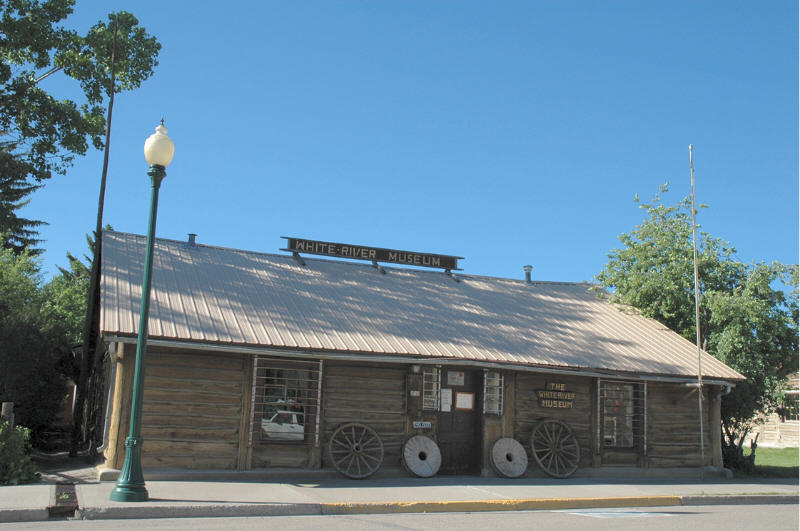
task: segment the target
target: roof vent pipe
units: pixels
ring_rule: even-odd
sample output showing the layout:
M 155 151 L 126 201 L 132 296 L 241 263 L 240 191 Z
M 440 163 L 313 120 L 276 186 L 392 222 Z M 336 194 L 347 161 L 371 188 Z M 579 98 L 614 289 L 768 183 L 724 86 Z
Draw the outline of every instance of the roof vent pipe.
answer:
M 197 234 L 193 233 L 189 233 L 188 236 L 188 245 L 191 246 L 195 246 L 196 244 L 196 240 Z
M 524 264 L 523 269 L 525 273 L 525 280 L 526 284 L 532 284 L 531 275 L 532 270 L 532 266 L 530 265 L 525 265 Z

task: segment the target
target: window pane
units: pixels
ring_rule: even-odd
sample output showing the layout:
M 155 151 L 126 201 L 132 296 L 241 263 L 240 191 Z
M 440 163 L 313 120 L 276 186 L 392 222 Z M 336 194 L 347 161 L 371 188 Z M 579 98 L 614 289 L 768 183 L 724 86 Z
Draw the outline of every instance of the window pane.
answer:
M 485 379 L 484 413 L 493 414 L 502 414 L 503 383 L 503 375 L 498 372 L 485 372 Z
M 439 410 L 439 389 L 440 385 L 439 378 L 439 369 L 435 367 L 427 367 L 423 369 L 423 410 Z
M 318 367 L 309 363 L 265 358 L 257 358 L 253 404 L 255 417 L 253 438 L 264 442 L 309 442 L 313 441 L 318 403 Z
M 637 384 L 602 382 L 600 386 L 600 402 L 602 410 L 603 434 L 603 443 L 604 447 L 627 448 L 633 448 L 637 439 L 640 435 L 640 419 L 641 415 L 639 410 L 641 386 Z

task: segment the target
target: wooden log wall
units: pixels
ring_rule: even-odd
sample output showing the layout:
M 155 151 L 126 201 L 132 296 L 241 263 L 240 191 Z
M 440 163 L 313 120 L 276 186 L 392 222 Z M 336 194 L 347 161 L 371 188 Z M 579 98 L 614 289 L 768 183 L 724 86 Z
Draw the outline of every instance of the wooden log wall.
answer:
M 653 467 L 699 467 L 701 458 L 700 445 L 699 419 L 697 390 L 680 384 L 673 384 L 649 382 L 647 386 L 647 465 Z M 709 408 L 712 403 L 709 399 L 707 386 L 704 390 L 704 443 L 705 458 L 704 465 L 711 465 L 713 456 L 712 439 L 712 427 L 709 421 Z
M 327 454 L 327 444 L 333 432 L 340 424 L 352 422 L 363 423 L 373 428 L 381 438 L 384 446 L 384 457 L 383 466 L 399 466 L 400 460 L 401 448 L 405 438 L 405 419 L 406 415 L 405 388 L 407 368 L 403 366 L 394 367 L 383 365 L 349 364 L 342 362 L 326 362 L 323 379 L 322 438 L 321 436 L 323 466 L 332 467 Z
M 234 469 L 237 465 L 246 371 L 246 358 L 240 356 L 218 355 L 150 349 L 147 358 L 143 404 L 142 429 L 143 443 L 142 462 L 144 468 Z M 119 452 L 124 457 L 124 449 Z
M 515 379 L 514 414 L 514 437 L 525 447 L 529 457 L 528 475 L 543 475 L 531 453 L 530 439 L 535 423 L 546 418 L 559 420 L 567 424 L 572 430 L 580 446 L 580 467 L 588 467 L 592 465 L 593 444 L 593 426 L 592 398 L 593 390 L 592 379 L 587 377 L 557 376 L 518 372 Z M 568 409 L 541 407 L 538 400 L 537 390 L 545 390 L 548 382 L 562 383 L 566 385 L 566 390 L 576 393 L 572 408 Z
M 291 468 L 302 467 L 313 467 L 312 459 L 313 455 L 312 451 L 313 447 L 307 444 L 290 444 L 271 443 L 267 444 L 253 444 L 252 455 L 252 468 L 285 467 Z

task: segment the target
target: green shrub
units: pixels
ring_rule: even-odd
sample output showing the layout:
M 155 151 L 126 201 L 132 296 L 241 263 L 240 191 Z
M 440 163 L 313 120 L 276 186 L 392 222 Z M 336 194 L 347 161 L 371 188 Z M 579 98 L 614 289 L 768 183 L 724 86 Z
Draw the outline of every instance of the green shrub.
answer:
M 0 424 L 0 485 L 14 485 L 36 481 L 40 478 L 29 455 L 29 447 L 30 430 L 21 426 L 11 427 L 10 423 L 3 420 Z

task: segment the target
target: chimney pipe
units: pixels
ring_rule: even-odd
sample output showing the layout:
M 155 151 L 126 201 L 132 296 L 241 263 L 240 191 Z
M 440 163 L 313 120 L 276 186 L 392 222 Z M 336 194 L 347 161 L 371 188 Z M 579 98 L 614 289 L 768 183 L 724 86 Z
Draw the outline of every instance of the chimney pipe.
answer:
M 193 233 L 189 233 L 188 236 L 189 237 L 188 241 L 188 245 L 191 246 L 195 246 L 196 244 L 196 240 L 197 234 Z
M 524 264 L 523 269 L 525 273 L 525 280 L 526 284 L 532 284 L 531 275 L 532 270 L 532 266 L 530 265 L 525 265 Z

